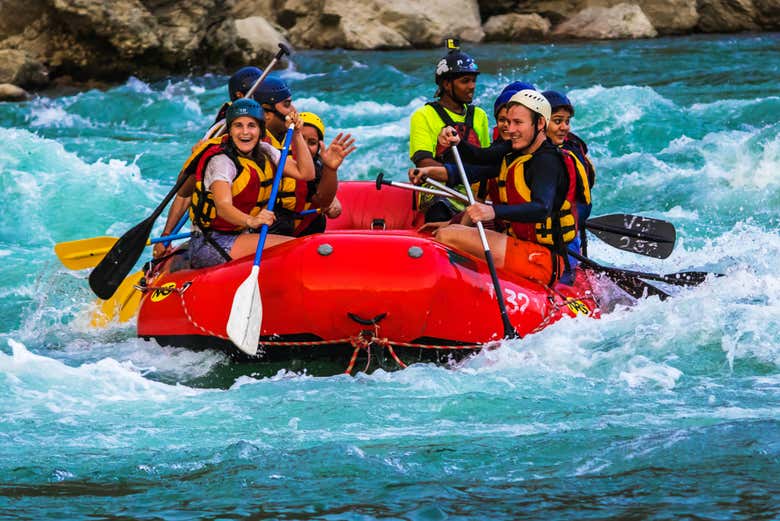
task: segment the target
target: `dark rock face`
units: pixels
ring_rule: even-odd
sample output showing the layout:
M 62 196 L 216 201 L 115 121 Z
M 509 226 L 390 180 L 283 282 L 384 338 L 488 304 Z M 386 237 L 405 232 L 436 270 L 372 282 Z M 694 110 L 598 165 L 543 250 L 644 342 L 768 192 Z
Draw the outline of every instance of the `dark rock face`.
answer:
M 130 75 L 153 77 L 211 71 L 227 72 L 251 62 L 260 66 L 269 61 L 281 41 L 302 48 L 342 47 L 356 49 L 436 47 L 447 37 L 456 36 L 471 42 L 487 40 L 507 41 L 572 38 L 644 38 L 668 34 L 778 30 L 780 26 L 780 0 L 428 0 L 424 3 L 410 0 L 187 0 L 0 0 L 0 83 L 36 89 L 67 78 L 73 82 L 122 81 Z

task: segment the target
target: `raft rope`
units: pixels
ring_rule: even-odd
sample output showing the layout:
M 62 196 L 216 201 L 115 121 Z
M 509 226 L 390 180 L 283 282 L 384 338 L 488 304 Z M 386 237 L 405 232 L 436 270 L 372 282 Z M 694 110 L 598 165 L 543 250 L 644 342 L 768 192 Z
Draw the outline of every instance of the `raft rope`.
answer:
M 344 374 L 351 374 L 360 351 L 365 350 L 367 354 L 367 362 L 363 372 L 368 372 L 371 362 L 370 349 L 373 344 L 386 349 L 401 370 L 407 367 L 394 350 L 392 346 L 425 349 L 466 350 L 474 350 L 483 348 L 486 344 L 448 345 L 425 344 L 393 341 L 385 337 L 379 337 L 379 327 L 377 323 L 373 332 L 364 330 L 354 336 L 332 340 L 310 341 L 283 341 L 265 340 L 261 341 L 261 347 L 289 347 L 296 346 L 307 347 L 344 344 L 349 344 L 353 346 L 354 350 L 347 368 Z M 191 285 L 191 282 L 187 282 L 180 288 L 174 288 L 163 286 L 139 286 L 138 289 L 142 291 L 163 291 L 180 296 L 179 300 L 187 320 L 200 331 L 207 335 L 225 340 L 229 340 L 228 336 L 213 331 L 198 323 L 187 306 L 184 294 Z
M 375 324 L 374 331 L 362 330 L 357 335 L 335 340 L 305 341 L 281 341 L 265 340 L 261 342 L 261 347 L 290 347 L 295 346 L 308 347 L 343 344 L 351 344 L 354 348 L 352 355 L 344 374 L 351 375 L 359 353 L 364 350 L 367 356 L 367 361 L 363 372 L 367 372 L 370 367 L 371 359 L 370 346 L 378 346 L 387 350 L 400 369 L 405 369 L 407 366 L 396 353 L 392 346 L 422 349 L 459 350 L 474 350 L 489 347 L 494 341 L 487 342 L 483 344 L 449 345 L 425 344 L 393 341 L 387 338 L 379 336 L 379 324 Z M 561 316 L 565 307 L 569 309 L 569 304 L 578 304 L 584 301 L 590 301 L 593 306 L 589 313 L 595 313 L 599 306 L 597 301 L 590 290 L 586 290 L 584 296 L 578 297 L 567 297 L 554 288 L 547 287 L 550 309 L 543 319 L 529 334 L 534 334 L 544 329 L 556 318 Z M 199 324 L 189 311 L 183 296 L 192 283 L 187 281 L 181 288 L 173 288 L 162 286 L 136 286 L 141 291 L 159 290 L 177 294 L 186 317 L 191 324 L 207 335 L 222 339 L 229 340 L 228 336 L 214 332 Z M 556 300 L 556 296 L 561 299 L 561 304 Z

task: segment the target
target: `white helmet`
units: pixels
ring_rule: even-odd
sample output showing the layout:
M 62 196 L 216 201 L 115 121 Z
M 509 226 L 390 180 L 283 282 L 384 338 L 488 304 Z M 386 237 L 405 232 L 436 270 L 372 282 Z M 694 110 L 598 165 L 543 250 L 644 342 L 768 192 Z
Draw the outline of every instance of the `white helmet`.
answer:
M 547 125 L 549 123 L 551 116 L 551 106 L 548 100 L 538 91 L 528 89 L 524 89 L 513 95 L 508 101 L 507 106 L 511 106 L 513 103 L 522 105 L 532 111 L 544 116 Z

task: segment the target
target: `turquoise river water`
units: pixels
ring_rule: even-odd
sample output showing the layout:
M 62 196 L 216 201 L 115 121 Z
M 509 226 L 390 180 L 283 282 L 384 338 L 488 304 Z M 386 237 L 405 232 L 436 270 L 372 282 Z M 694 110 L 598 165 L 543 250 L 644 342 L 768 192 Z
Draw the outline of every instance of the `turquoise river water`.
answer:
M 598 173 L 593 214 L 636 213 L 673 221 L 680 236 L 674 254 L 665 261 L 636 256 L 591 240 L 591 256 L 616 266 L 667 273 L 691 268 L 726 273 L 693 289 L 671 288 L 673 300 L 645 299 L 596 320 L 570 318 L 524 340 L 508 341 L 451 369 L 419 364 L 400 372 L 317 377 L 287 372 L 264 378 L 236 367 L 223 354 L 164 347 L 136 338 L 133 323 L 95 330 L 86 325 L 83 312 L 93 299 L 83 273 L 63 269 L 52 250 L 55 243 L 102 235 L 118 236 L 148 215 L 171 187 L 179 167 L 226 97 L 225 76 L 186 77 L 150 83 L 134 79 L 104 91 L 41 95 L 26 103 L 0 103 L 0 383 L 0 519 L 606 519 L 780 519 L 780 218 L 780 33 L 553 45 L 485 45 L 469 47 L 481 67 L 476 102 L 489 110 L 502 85 L 517 78 L 568 91 L 576 106 L 575 131 L 589 142 Z M 433 95 L 433 71 L 441 50 L 385 52 L 301 51 L 282 75 L 291 84 L 298 108 L 321 113 L 331 135 L 344 130 L 357 135 L 359 148 L 341 169 L 345 179 L 372 179 L 380 171 L 401 180 L 408 165 L 408 120 L 412 111 Z

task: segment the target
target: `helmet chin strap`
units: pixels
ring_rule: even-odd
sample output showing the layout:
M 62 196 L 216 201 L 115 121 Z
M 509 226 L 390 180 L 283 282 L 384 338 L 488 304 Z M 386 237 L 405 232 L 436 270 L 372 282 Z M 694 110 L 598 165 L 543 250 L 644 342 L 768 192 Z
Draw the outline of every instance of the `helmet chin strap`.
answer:
M 534 127 L 535 129 L 533 137 L 529 146 L 534 143 L 536 142 L 538 136 L 541 131 L 538 127 L 538 123 L 540 117 L 538 113 L 534 113 Z
M 534 112 L 534 132 L 533 136 L 528 145 L 521 150 L 522 151 L 528 150 L 530 148 L 535 144 L 541 130 L 538 128 L 539 114 Z

